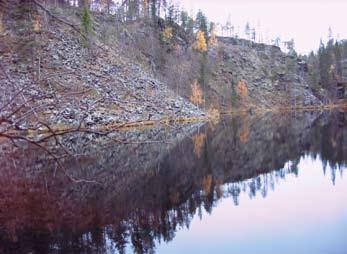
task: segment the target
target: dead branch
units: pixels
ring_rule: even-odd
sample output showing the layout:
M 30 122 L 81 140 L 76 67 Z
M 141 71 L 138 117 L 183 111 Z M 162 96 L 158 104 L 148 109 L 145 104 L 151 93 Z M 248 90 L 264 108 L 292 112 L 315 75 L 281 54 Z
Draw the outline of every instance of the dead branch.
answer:
M 39 7 L 44 11 L 51 17 L 64 24 L 70 27 L 78 33 L 85 39 L 87 39 L 87 38 L 81 31 L 78 25 L 77 25 L 70 23 L 63 19 L 51 13 L 43 4 L 36 0 L 32 0 L 33 3 Z
M 94 180 L 78 179 L 75 178 L 68 174 L 66 169 L 64 165 L 62 165 L 57 156 L 44 146 L 35 141 L 32 140 L 23 136 L 15 135 L 11 135 L 3 133 L 0 133 L 0 138 L 1 136 L 8 139 L 12 142 L 14 142 L 14 140 L 22 140 L 27 142 L 41 149 L 54 159 L 53 160 L 57 163 L 58 167 L 62 169 L 65 176 L 71 181 L 75 183 L 87 183 L 102 184 Z

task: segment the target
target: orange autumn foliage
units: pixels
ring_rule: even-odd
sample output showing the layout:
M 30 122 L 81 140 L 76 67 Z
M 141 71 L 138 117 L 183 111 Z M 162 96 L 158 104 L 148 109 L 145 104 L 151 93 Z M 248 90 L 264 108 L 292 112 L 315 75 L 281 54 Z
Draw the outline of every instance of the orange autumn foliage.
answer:
M 173 36 L 173 31 L 172 27 L 166 27 L 163 32 L 163 40 L 166 42 L 170 41 Z
M 41 28 L 41 19 L 39 15 L 36 15 L 35 18 L 33 25 L 34 32 L 40 32 Z
M 248 96 L 248 88 L 247 84 L 245 80 L 240 80 L 237 85 L 237 93 L 243 100 L 247 98 Z
M 221 179 L 216 179 L 215 181 L 216 189 L 215 187 L 216 191 L 217 197 L 221 198 L 224 194 L 223 185 L 222 187 L 223 183 L 223 180 Z
M 202 153 L 202 149 L 204 145 L 204 140 L 205 142 L 206 135 L 202 133 L 198 134 L 195 134 L 192 138 L 192 139 L 194 146 L 194 153 L 199 159 Z
M 202 181 L 202 185 L 204 192 L 206 195 L 210 194 L 212 190 L 211 191 L 212 183 L 212 175 L 208 175 L 204 177 L 203 177 Z
M 249 130 L 248 124 L 245 122 L 244 121 L 241 127 L 239 136 L 240 138 L 241 143 L 245 144 L 246 143 L 248 142 L 249 136 L 250 131 Z
M 193 84 L 191 86 L 192 92 L 192 96 L 191 94 L 190 100 L 195 104 L 202 104 L 204 102 L 203 98 L 203 94 L 199 84 L 198 80 L 194 80 Z

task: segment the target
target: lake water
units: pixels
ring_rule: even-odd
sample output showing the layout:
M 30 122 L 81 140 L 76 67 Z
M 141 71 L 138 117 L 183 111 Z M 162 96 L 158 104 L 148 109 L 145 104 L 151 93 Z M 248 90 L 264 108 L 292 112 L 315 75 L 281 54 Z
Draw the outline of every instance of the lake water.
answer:
M 115 133 L 108 139 L 84 134 L 62 137 L 61 141 L 78 156 L 74 158 L 65 157 L 61 161 L 66 170 L 57 169 L 54 161 L 40 149 L 22 143 L 15 149 L 9 144 L 1 144 L 0 151 L 0 253 L 237 253 L 243 254 L 264 253 L 347 253 L 347 112 L 294 112 L 278 114 L 242 115 L 222 118 L 219 122 L 186 124 L 178 126 L 159 126 Z M 71 182 L 66 175 L 74 179 L 96 180 L 99 184 Z

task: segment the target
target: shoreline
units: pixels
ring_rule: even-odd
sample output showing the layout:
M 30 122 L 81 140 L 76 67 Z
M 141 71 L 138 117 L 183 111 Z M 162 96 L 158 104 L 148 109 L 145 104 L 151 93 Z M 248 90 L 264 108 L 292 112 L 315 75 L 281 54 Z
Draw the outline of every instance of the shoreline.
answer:
M 327 104 L 329 105 L 309 106 L 300 106 L 294 107 L 290 106 L 286 107 L 279 107 L 271 109 L 261 108 L 250 108 L 242 110 L 238 109 L 230 111 L 215 112 L 198 117 L 190 117 L 164 118 L 156 120 L 148 120 L 110 124 L 104 125 L 97 125 L 93 128 L 88 128 L 83 125 L 79 126 L 68 125 L 64 126 L 53 125 L 48 128 L 44 128 L 40 130 L 26 130 L 22 131 L 14 130 L 7 131 L 5 134 L 11 136 L 20 135 L 24 137 L 34 137 L 39 135 L 50 134 L 54 136 L 62 135 L 77 132 L 93 133 L 103 135 L 118 131 L 124 131 L 135 128 L 149 127 L 161 124 L 169 125 L 179 123 L 202 122 L 219 121 L 220 117 L 226 116 L 250 114 L 258 114 L 270 112 L 274 113 L 289 112 L 298 110 L 299 111 L 317 111 L 334 110 L 338 109 L 347 112 L 347 104 Z M 1 139 L 7 139 L 4 135 Z

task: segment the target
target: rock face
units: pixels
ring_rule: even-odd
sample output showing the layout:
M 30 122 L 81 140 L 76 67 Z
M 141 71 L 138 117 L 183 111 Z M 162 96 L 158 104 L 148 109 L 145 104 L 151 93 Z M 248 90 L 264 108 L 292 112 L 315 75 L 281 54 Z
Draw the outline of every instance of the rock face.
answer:
M 296 57 L 288 55 L 282 52 L 279 47 L 256 43 L 241 39 L 218 37 L 219 46 L 209 51 L 209 56 L 213 59 L 216 64 L 216 71 L 210 83 L 211 88 L 215 90 L 224 97 L 224 101 L 229 101 L 233 92 L 236 100 L 241 101 L 241 105 L 245 104 L 269 107 L 277 106 L 300 105 L 310 105 L 322 103 L 313 94 L 307 83 L 307 66 Z M 238 83 L 242 80 L 247 84 L 248 95 L 242 98 L 238 92 Z
M 341 62 L 342 70 L 342 78 L 341 76 L 342 82 L 347 83 L 347 59 L 345 59 Z
M 178 92 L 182 97 L 189 98 L 192 94 L 192 84 L 198 79 L 205 100 L 204 107 L 227 109 L 238 107 L 264 107 L 269 108 L 278 107 L 297 106 L 320 105 L 320 101 L 314 94 L 308 83 L 308 69 L 306 63 L 295 56 L 291 56 L 281 51 L 279 47 L 257 43 L 251 41 L 227 37 L 217 37 L 218 45 L 208 47 L 208 51 L 206 55 L 196 51 L 193 46 L 195 40 L 194 36 L 189 37 L 179 28 L 174 28 L 173 38 L 168 42 L 163 43 L 160 39 L 161 29 L 139 21 L 125 26 L 132 36 L 123 39 L 119 39 L 119 43 L 129 50 L 134 51 L 138 61 L 142 61 L 155 75 L 172 89 Z M 238 87 L 240 80 L 245 84 L 242 90 Z

